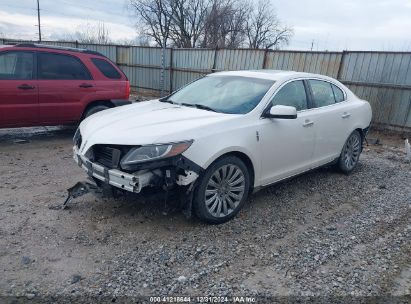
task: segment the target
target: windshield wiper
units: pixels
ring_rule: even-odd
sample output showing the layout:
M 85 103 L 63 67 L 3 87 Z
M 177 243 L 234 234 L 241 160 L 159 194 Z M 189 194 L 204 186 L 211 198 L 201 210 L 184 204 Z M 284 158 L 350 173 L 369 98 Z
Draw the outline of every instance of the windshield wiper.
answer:
M 169 99 L 161 99 L 158 101 L 172 104 L 176 104 L 176 103 Z
M 206 110 L 214 112 L 218 112 L 216 110 L 212 108 L 205 105 L 199 104 L 195 104 L 181 103 L 181 105 L 185 106 L 194 107 L 200 109 Z

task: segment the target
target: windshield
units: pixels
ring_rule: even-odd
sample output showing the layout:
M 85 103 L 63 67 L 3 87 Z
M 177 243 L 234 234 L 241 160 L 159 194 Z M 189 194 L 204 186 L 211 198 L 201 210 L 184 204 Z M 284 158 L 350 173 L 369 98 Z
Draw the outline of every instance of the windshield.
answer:
M 260 79 L 256 78 L 236 76 L 209 76 L 198 80 L 188 85 L 162 101 L 196 107 L 202 109 L 231 114 L 244 114 L 249 112 L 256 107 L 268 90 L 274 84 L 273 80 Z

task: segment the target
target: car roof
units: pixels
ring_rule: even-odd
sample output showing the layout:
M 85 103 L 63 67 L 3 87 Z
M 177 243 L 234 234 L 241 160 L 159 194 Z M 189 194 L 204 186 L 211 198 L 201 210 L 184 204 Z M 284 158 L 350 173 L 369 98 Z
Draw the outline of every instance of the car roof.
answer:
M 70 52 L 88 54 L 92 55 L 96 55 L 105 57 L 104 55 L 96 51 L 88 50 L 89 49 L 75 48 L 58 46 L 42 44 L 32 43 L 19 43 L 21 44 L 11 45 L 4 45 L 4 47 L 13 48 L 32 48 L 44 50 L 44 49 L 49 50 L 65 51 Z
M 336 81 L 336 80 L 327 76 L 318 74 L 302 72 L 290 71 L 284 70 L 280 70 L 263 69 L 259 70 L 251 70 L 229 71 L 219 72 L 208 75 L 212 76 L 215 75 L 215 76 L 219 75 L 226 76 L 238 76 L 265 79 L 276 81 L 285 81 L 289 79 L 300 78 L 320 78 L 326 80 Z

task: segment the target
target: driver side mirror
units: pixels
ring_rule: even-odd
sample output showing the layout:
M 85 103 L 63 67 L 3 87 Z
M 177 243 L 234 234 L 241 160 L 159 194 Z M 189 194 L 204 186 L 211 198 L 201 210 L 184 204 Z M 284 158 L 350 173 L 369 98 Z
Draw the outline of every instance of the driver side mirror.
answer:
M 264 117 L 282 119 L 296 119 L 297 117 L 297 111 L 295 107 L 289 106 L 279 105 L 275 105 L 277 106 L 273 106 L 265 113 Z

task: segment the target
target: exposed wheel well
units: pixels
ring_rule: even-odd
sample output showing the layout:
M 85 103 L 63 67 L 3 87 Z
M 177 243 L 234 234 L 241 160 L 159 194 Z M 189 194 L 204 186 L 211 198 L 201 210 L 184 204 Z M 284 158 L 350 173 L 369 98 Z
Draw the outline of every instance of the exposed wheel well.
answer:
M 251 194 L 254 186 L 255 174 L 255 173 L 253 165 L 251 159 L 245 154 L 241 152 L 237 151 L 233 151 L 222 155 L 218 158 L 214 161 L 216 161 L 222 158 L 223 157 L 230 156 L 234 156 L 242 160 L 248 169 L 249 170 L 250 178 L 250 192 Z
M 356 131 L 358 131 L 360 133 L 361 139 L 361 150 L 363 149 L 363 145 L 365 140 L 366 133 L 365 135 L 365 130 L 360 128 L 357 128 Z
M 111 101 L 107 100 L 99 100 L 97 101 L 93 101 L 89 103 L 83 111 L 81 118 L 81 120 L 84 119 L 85 115 L 89 109 L 95 106 L 102 105 L 106 106 L 111 108 L 115 106 L 114 105 Z

